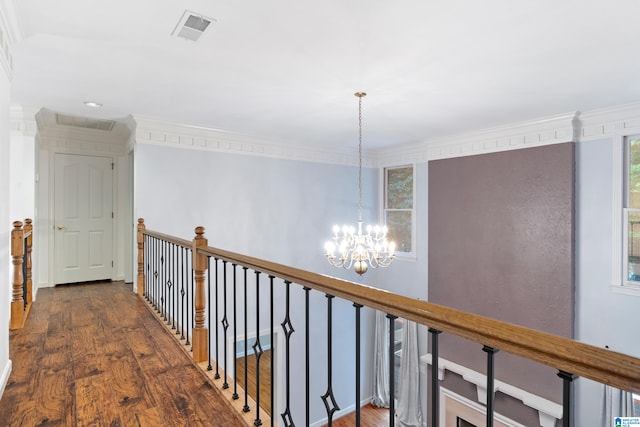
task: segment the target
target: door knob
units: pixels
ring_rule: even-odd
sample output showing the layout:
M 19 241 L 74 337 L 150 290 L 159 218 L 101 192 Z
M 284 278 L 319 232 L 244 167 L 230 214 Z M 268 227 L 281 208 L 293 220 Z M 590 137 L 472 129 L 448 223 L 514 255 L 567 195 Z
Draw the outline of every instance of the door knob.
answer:
M 56 226 L 57 230 L 62 230 L 66 228 L 67 227 L 65 227 L 62 225 L 58 225 Z

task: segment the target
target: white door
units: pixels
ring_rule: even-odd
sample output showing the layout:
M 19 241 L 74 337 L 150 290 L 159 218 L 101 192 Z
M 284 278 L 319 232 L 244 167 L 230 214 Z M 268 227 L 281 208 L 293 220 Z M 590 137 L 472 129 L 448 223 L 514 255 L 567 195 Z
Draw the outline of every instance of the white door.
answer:
M 108 279 L 112 278 L 112 229 L 113 225 L 112 190 L 112 158 L 80 155 L 55 154 L 54 202 L 55 254 L 55 284 L 69 283 Z

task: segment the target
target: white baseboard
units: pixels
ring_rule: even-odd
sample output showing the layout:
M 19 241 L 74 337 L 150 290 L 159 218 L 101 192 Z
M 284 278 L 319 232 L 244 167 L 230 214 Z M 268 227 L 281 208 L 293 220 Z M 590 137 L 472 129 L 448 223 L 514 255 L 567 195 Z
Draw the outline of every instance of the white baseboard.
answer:
M 12 370 L 12 360 L 10 359 L 9 358 L 2 372 L 2 376 L 0 378 L 0 400 L 2 396 L 6 386 L 8 382 L 9 377 Z
M 39 282 L 37 286 L 38 289 L 43 288 L 54 287 L 54 285 L 48 281 L 41 281 L 43 282 Z

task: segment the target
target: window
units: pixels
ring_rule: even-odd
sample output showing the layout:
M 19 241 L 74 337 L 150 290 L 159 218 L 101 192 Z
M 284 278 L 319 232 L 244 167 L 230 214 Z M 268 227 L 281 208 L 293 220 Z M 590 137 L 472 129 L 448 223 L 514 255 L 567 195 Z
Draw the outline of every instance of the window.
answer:
M 413 230 L 414 226 L 414 170 L 413 166 L 401 166 L 403 167 L 385 168 L 384 176 L 385 184 L 384 210 L 385 222 L 388 228 L 388 238 L 396 243 L 396 251 L 402 253 L 411 254 L 414 250 L 414 234 Z
M 624 202 L 623 215 L 624 219 L 623 224 L 624 231 L 623 238 L 623 279 L 626 278 L 626 284 L 632 286 L 640 286 L 640 135 L 634 135 L 625 137 L 625 169 Z

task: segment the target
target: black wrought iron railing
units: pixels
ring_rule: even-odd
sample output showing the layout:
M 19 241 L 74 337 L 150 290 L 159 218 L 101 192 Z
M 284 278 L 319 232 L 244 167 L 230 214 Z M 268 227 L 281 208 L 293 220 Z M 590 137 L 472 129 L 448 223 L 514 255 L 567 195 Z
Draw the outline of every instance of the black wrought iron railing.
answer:
M 363 359 L 361 345 L 363 329 L 361 318 L 362 308 L 385 312 L 388 324 L 389 395 L 394 396 L 395 319 L 400 318 L 413 321 L 428 328 L 432 372 L 428 396 L 431 410 L 429 416 L 431 426 L 440 426 L 439 338 L 443 332 L 479 343 L 486 356 L 486 426 L 492 426 L 494 421 L 494 355 L 500 349 L 556 369 L 563 389 L 562 426 L 571 426 L 572 381 L 579 376 L 628 391 L 640 392 L 640 359 L 557 336 L 399 295 L 371 287 L 290 267 L 208 246 L 203 227 L 196 228 L 196 237 L 190 241 L 147 230 L 141 218 L 138 227 L 138 291 L 177 338 L 190 347 L 194 360 L 210 373 L 213 381 L 236 408 L 244 413 L 248 424 L 259 425 L 309 426 L 319 407 L 323 406 L 327 425 L 331 426 L 340 405 L 334 388 L 336 361 L 345 364 L 342 352 L 336 352 L 334 340 L 348 327 L 354 329 L 353 368 L 353 397 L 348 400 L 354 404 L 355 425 L 359 426 Z M 322 371 L 325 375 L 322 395 L 312 395 L 311 377 Z M 339 332 L 335 330 L 334 304 L 341 301 Z M 344 322 L 345 300 L 353 306 L 352 322 Z M 396 409 L 392 397 L 389 406 L 389 425 L 394 426 Z M 282 359 L 279 366 L 273 353 L 274 344 Z M 282 386 L 280 403 L 276 404 L 278 381 Z M 327 319 L 324 328 L 311 318 Z M 277 348 L 277 334 L 281 334 L 282 348 Z M 317 355 L 317 348 L 326 351 L 326 358 Z M 316 294 L 325 296 L 323 303 Z

